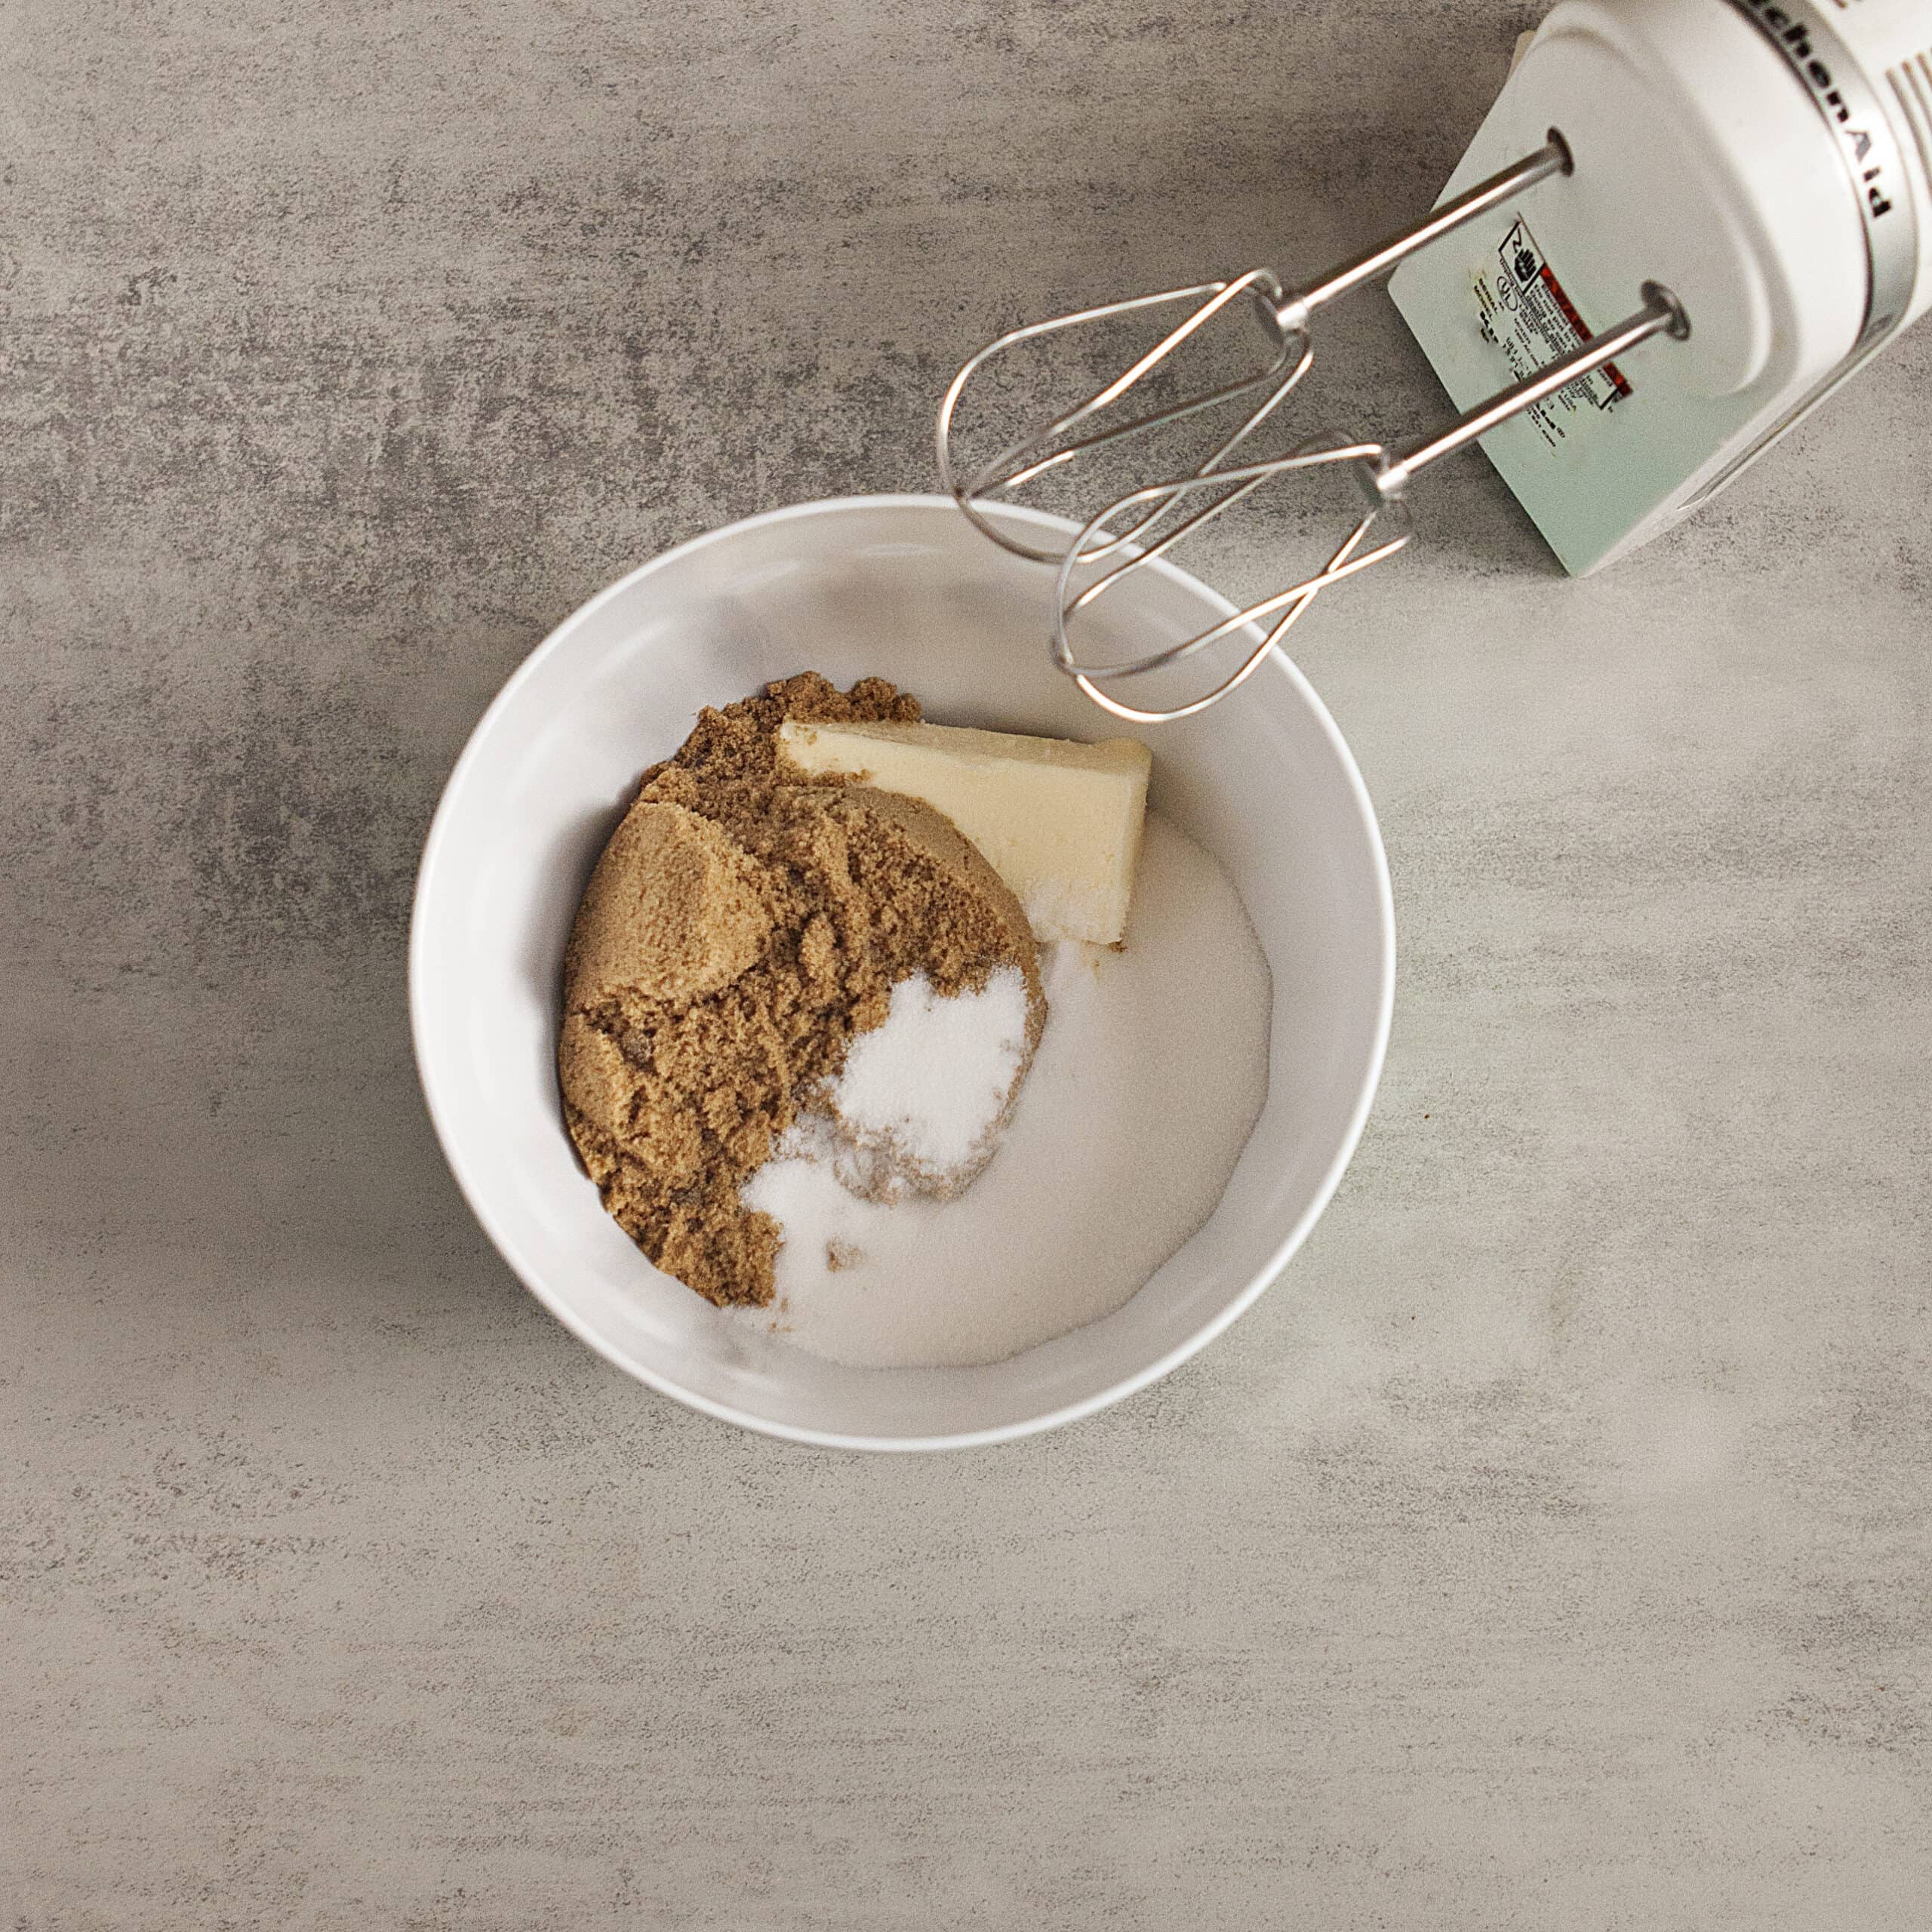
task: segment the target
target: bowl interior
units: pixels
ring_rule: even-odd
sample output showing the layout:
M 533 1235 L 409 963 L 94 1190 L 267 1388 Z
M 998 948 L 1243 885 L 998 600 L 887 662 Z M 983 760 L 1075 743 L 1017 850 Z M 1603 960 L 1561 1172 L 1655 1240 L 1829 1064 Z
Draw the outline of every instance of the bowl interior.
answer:
M 1270 663 L 1236 698 L 1195 718 L 1146 731 L 1156 757 L 1152 802 L 1220 858 L 1239 889 L 1273 971 L 1272 1064 L 1267 1103 L 1216 1214 L 1131 1302 L 1112 1315 L 1002 1364 L 971 1370 L 851 1370 L 820 1361 L 718 1312 L 654 1269 L 606 1216 L 564 1132 L 553 1067 L 562 948 L 588 872 L 646 764 L 675 749 L 702 705 L 722 705 L 779 676 L 814 668 L 841 685 L 878 674 L 916 691 L 935 720 L 1100 739 L 1115 729 L 1047 660 L 1043 614 L 1051 575 L 987 543 L 945 499 L 901 497 L 809 505 L 737 525 L 654 561 L 568 618 L 518 671 L 480 723 L 449 783 L 425 853 L 412 924 L 411 1001 L 419 1069 L 444 1149 L 474 1211 L 512 1267 L 561 1320 L 613 1361 L 664 1391 L 726 1419 L 799 1439 L 878 1447 L 934 1447 L 1020 1434 L 1083 1414 L 1163 1373 L 1220 1330 L 1266 1284 L 1324 1205 L 1360 1131 L 1380 1064 L 1392 980 L 1392 928 L 1380 836 L 1352 758 L 1321 703 L 1291 667 Z M 1112 598 L 1106 647 L 1124 655 L 1188 635 L 1230 608 L 1183 572 L 1159 565 L 1137 571 Z

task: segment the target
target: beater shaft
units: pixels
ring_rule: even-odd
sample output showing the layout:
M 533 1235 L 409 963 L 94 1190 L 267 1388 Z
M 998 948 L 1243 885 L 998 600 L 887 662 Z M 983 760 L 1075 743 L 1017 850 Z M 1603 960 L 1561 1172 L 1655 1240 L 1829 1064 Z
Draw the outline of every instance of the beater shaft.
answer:
M 1445 431 L 1412 448 L 1377 475 L 1377 487 L 1384 496 L 1398 495 L 1416 472 L 1476 441 L 1506 420 L 1555 395 L 1574 380 L 1589 374 L 1661 332 L 1681 341 L 1690 335 L 1689 318 L 1673 294 L 1654 281 L 1643 285 L 1645 306 L 1611 330 L 1593 337 L 1568 354 L 1466 413 Z
M 1287 295 L 1276 315 L 1284 331 L 1302 328 L 1316 309 L 1392 273 L 1406 258 L 1553 175 L 1569 173 L 1573 165 L 1567 145 L 1553 128 L 1545 146 L 1435 208 L 1423 221 L 1394 235 L 1331 272 L 1312 288 Z

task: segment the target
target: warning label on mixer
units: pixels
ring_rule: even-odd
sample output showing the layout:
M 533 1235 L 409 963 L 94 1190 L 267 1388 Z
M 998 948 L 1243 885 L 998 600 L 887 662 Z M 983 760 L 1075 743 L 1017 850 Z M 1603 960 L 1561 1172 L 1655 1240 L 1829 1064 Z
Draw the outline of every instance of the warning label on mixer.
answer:
M 1523 221 L 1512 222 L 1497 248 L 1496 268 L 1478 268 L 1472 280 L 1482 336 L 1503 352 L 1515 380 L 1527 377 L 1589 340 L 1591 333 Z M 1614 362 L 1577 379 L 1525 414 L 1552 448 L 1558 446 L 1589 413 L 1610 411 L 1633 392 L 1629 383 Z

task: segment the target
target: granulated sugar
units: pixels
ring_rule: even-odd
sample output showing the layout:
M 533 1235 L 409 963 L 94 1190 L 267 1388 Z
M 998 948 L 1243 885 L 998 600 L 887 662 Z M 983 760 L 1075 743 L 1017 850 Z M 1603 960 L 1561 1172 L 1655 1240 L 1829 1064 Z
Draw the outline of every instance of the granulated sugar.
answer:
M 1063 943 L 1041 953 L 1048 1023 L 1001 1143 L 972 1187 L 954 1199 L 905 1195 L 889 1204 L 852 1193 L 809 1137 L 784 1146 L 745 1184 L 745 1204 L 772 1214 L 784 1229 L 776 1269 L 778 1307 L 740 1318 L 772 1326 L 808 1351 L 851 1365 L 965 1365 L 996 1361 L 1110 1312 L 1126 1302 L 1214 1211 L 1266 1096 L 1270 982 L 1266 961 L 1232 884 L 1211 857 L 1156 814 L 1149 816 L 1124 952 Z M 879 1092 L 888 1095 L 918 1069 L 894 1051 L 881 1062 Z M 980 1048 L 992 1029 L 958 1015 Z M 950 1146 L 964 1130 L 964 1112 L 948 1115 Z
M 1028 987 L 1020 971 L 1008 966 L 994 971 L 983 989 L 943 997 L 922 972 L 894 986 L 884 1023 L 855 1038 L 823 1113 L 804 1115 L 776 1149 L 777 1157 L 832 1158 L 838 1179 L 848 1190 L 874 1200 L 895 1201 L 908 1192 L 946 1198 L 962 1192 L 991 1161 L 1019 1082 L 1032 1056 Z

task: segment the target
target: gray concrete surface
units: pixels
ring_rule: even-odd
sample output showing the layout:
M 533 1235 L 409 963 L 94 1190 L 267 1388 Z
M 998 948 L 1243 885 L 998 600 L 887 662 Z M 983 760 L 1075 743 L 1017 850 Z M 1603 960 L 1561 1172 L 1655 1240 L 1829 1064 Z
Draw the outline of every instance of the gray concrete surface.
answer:
M 959 1459 L 888 1463 L 783 1451 L 633 1388 L 556 1327 L 488 1248 L 439 1163 L 410 1070 L 401 963 L 412 863 L 444 774 L 490 693 L 552 623 L 631 563 L 727 518 L 820 494 L 928 485 L 927 411 L 952 358 L 1023 311 L 1254 259 L 1307 263 L 1425 203 L 1475 122 L 1530 10 L 1512 5 L 1037 5 L 617 0 L 11 0 L 4 32 L 3 550 L 1 1454 L 0 1923 L 14 1932 L 229 1927 L 1131 1928 L 1908 1928 L 1932 1918 L 1930 1051 L 1932 332 L 1912 340 L 1706 517 L 1601 580 L 1566 583 L 1479 462 L 1441 476 L 1429 543 L 1303 634 L 1302 660 L 1357 749 L 1385 819 L 1404 952 L 1383 1097 L 1344 1189 L 1291 1274 L 1232 1334 L 1156 1390 L 1058 1436 Z M 1337 396 L 1380 372 L 1373 428 L 1439 407 L 1389 312 L 1371 302 L 1323 372 Z M 1267 567 L 1266 518 L 1224 537 L 1202 566 L 1234 586 Z

